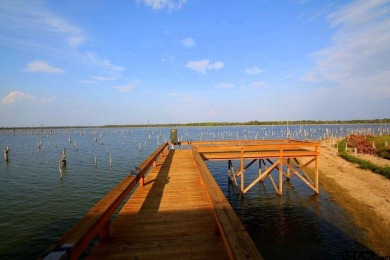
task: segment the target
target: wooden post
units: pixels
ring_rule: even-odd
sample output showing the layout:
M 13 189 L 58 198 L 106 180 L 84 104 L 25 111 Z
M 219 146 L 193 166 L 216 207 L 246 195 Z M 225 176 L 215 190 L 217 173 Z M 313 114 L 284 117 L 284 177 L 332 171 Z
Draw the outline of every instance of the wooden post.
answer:
M 231 160 L 228 160 L 228 183 L 229 185 L 232 181 L 230 176 L 231 172 Z
M 280 149 L 280 154 L 279 171 L 279 192 L 280 194 L 278 195 L 282 195 L 283 191 L 283 162 L 283 150 L 281 146 Z
M 291 170 L 288 166 L 287 168 L 287 178 L 290 179 L 291 177 Z M 291 161 L 290 163 L 291 159 L 292 158 L 288 158 L 287 161 L 288 164 L 291 164 Z
M 241 169 L 240 167 L 241 175 L 241 192 L 243 196 L 244 193 L 244 163 L 243 148 L 241 148 Z
M 315 184 L 316 192 L 318 195 L 319 191 L 319 177 L 318 160 L 318 154 L 319 156 L 318 146 L 316 146 L 315 149 L 316 153 L 315 160 Z
M 283 166 L 282 157 L 280 157 L 279 168 L 279 195 L 282 195 L 283 189 L 283 168 L 282 170 Z
M 258 172 L 259 178 L 261 176 L 262 172 L 262 159 L 259 159 L 259 168 Z M 259 181 L 259 185 L 260 183 L 262 181 Z
M 4 157 L 6 162 L 10 161 L 9 160 L 9 150 L 8 145 L 5 149 L 4 147 Z

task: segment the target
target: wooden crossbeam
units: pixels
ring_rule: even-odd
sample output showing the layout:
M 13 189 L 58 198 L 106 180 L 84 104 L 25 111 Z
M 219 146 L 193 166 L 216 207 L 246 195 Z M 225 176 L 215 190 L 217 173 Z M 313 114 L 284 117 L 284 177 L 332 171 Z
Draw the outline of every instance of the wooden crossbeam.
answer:
M 263 173 L 258 177 L 249 185 L 244 189 L 244 193 L 245 193 L 251 189 L 254 185 L 260 181 L 264 180 L 272 171 L 272 170 L 276 168 L 279 163 L 279 160 L 274 163 Z
M 285 161 L 286 166 L 294 172 L 297 177 L 298 177 L 307 185 L 317 193 L 319 193 L 318 187 L 316 187 L 310 177 L 303 171 L 305 174 L 307 178 L 307 179 L 302 176 L 292 165 L 286 162 Z

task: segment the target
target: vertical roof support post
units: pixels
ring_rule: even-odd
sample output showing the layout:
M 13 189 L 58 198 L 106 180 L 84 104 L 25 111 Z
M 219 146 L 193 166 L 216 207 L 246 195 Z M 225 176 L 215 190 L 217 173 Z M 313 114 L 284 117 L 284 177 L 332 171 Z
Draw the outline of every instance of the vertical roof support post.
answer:
M 244 166 L 244 156 L 243 147 L 241 147 L 241 163 L 240 167 L 242 168 L 240 168 L 241 174 L 241 193 L 243 196 L 245 192 L 244 191 L 244 169 L 245 171 Z
M 318 148 L 319 148 L 317 144 L 315 147 L 316 154 L 315 157 L 315 187 L 316 189 L 315 191 L 318 195 L 319 193 L 319 175 L 318 158 L 319 153 Z
M 288 166 L 287 168 L 287 179 L 290 179 L 291 177 L 291 170 Z M 287 162 L 290 166 L 291 164 L 291 158 L 287 158 Z
M 280 151 L 279 168 L 279 195 L 282 195 L 283 191 L 283 149 L 284 148 L 280 147 Z

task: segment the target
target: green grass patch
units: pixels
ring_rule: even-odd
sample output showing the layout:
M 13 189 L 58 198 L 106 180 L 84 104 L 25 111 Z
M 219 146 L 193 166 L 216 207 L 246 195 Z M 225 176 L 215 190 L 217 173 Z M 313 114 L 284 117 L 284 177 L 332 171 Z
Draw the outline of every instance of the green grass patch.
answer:
M 381 136 L 377 136 L 369 137 L 366 139 L 371 142 L 375 142 L 375 146 L 377 147 L 378 151 L 378 156 L 382 157 L 382 158 L 390 160 L 390 135 L 385 135 Z M 385 145 L 387 141 L 388 147 L 385 146 Z
M 338 152 L 340 157 L 352 163 L 359 165 L 359 168 L 369 170 L 375 173 L 380 174 L 384 176 L 389 179 L 390 179 L 390 167 L 382 167 L 374 164 L 366 160 L 360 159 L 354 156 L 349 154 L 345 151 L 346 143 L 346 139 L 342 139 L 338 144 Z

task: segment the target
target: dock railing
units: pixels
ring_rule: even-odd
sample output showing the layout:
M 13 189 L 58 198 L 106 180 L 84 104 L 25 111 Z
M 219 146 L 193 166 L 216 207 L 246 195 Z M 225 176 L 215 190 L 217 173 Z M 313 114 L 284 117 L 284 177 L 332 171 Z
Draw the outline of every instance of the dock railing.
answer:
M 169 143 L 164 143 L 159 147 L 133 171 L 127 176 L 110 192 L 87 212 L 81 220 L 80 220 L 72 227 L 57 241 L 51 245 L 39 259 L 78 259 L 94 238 L 98 236 L 101 242 L 105 241 L 109 238 L 110 228 L 110 219 L 130 192 L 138 182 L 140 186 L 144 186 L 144 177 L 152 165 L 155 166 L 155 163 L 159 156 L 164 156 L 164 151 L 168 144 Z
M 209 197 L 213 204 L 214 208 L 214 213 L 217 226 L 217 232 L 221 235 L 230 259 L 264 259 L 258 250 L 258 249 L 249 235 L 228 201 L 215 180 L 199 153 L 194 149 L 192 149 L 195 162 L 200 172 L 203 182 L 206 187 Z

